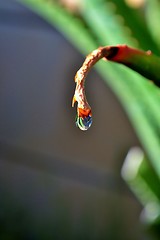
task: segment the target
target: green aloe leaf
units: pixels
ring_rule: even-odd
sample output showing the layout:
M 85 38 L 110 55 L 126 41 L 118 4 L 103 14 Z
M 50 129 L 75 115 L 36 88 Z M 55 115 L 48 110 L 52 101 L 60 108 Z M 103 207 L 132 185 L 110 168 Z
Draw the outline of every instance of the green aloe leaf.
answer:
M 154 82 L 159 88 L 160 86 L 160 58 L 155 55 L 150 51 L 145 52 L 138 49 L 133 48 L 129 47 L 126 45 L 119 45 L 117 46 L 112 46 L 104 47 L 104 52 L 106 49 L 106 54 L 105 56 L 107 60 L 110 60 L 116 62 L 121 63 L 125 65 L 139 73 L 143 76 Z
M 148 19 L 145 24 L 137 17 L 136 13 L 129 10 L 125 11 L 124 4 L 119 0 L 112 1 L 116 4 L 117 9 L 113 11 L 113 5 L 104 0 L 91 0 L 83 1 L 83 8 L 80 9 L 80 18 L 76 17 L 65 9 L 59 6 L 55 1 L 39 0 L 22 0 L 20 1 L 41 16 L 52 25 L 61 31 L 65 36 L 79 51 L 85 55 L 92 51 L 100 46 L 123 44 L 127 44 L 135 48 L 154 51 L 152 55 L 148 55 L 142 54 L 141 56 L 134 54 L 123 57 L 119 62 L 132 68 L 132 70 L 123 65 L 112 62 L 101 61 L 95 66 L 97 70 L 107 84 L 113 91 L 123 106 L 135 130 L 143 148 L 140 155 L 132 154 L 132 158 L 129 159 L 129 168 L 122 168 L 122 175 L 124 179 L 130 187 L 144 207 L 143 216 L 147 222 L 157 229 L 159 229 L 160 209 L 160 163 L 159 165 L 160 155 L 160 90 L 150 81 L 145 81 L 149 79 L 156 81 L 159 86 L 159 57 L 155 57 L 154 53 L 158 56 L 159 39 L 154 35 L 155 43 L 152 38 L 154 29 L 147 24 Z M 122 15 L 125 20 L 125 24 L 118 20 L 117 13 Z M 84 123 L 77 118 L 77 124 L 84 128 Z M 130 34 L 126 28 L 132 28 L 132 34 Z
M 156 173 L 145 156 L 143 151 L 139 148 L 137 147 L 133 147 L 135 148 L 130 149 L 124 162 L 122 169 L 122 176 L 141 203 L 144 207 L 143 211 L 142 212 L 142 219 L 145 223 L 150 224 L 154 224 L 158 221 L 160 220 L 160 192 L 159 188 L 160 184 L 160 180 Z
M 155 87 L 150 84 L 144 82 L 144 78 L 136 74 L 125 68 L 125 69 L 120 66 L 114 65 L 107 66 L 106 62 L 104 67 L 99 65 L 98 70 L 103 77 L 111 87 L 116 94 L 119 98 L 127 112 L 130 119 L 133 124 L 138 135 L 141 141 L 150 160 L 154 166 L 160 177 L 159 151 L 160 149 L 160 127 L 159 120 L 160 122 L 159 103 L 160 100 L 158 91 Z M 85 2 L 86 6 L 83 11 L 83 15 L 92 30 L 96 35 L 98 39 L 102 45 L 111 44 L 128 43 L 134 46 L 134 39 L 132 41 L 123 30 L 123 26 L 116 21 L 111 21 L 112 17 L 113 19 L 115 14 L 110 11 L 109 7 L 104 4 L 99 4 L 99 0 L 89 0 Z M 117 33 L 118 27 L 121 34 Z M 101 1 L 102 3 L 105 1 Z
M 160 27 L 159 29 L 160 21 L 160 4 L 159 0 L 155 0 L 149 1 L 151 0 L 146 0 L 146 12 L 145 16 L 146 18 L 147 26 L 150 32 L 152 37 L 157 44 L 160 50 L 160 40 L 159 42 L 160 36 Z
M 135 72 L 123 66 L 121 66 L 115 63 L 108 63 L 102 61 L 95 66 L 97 70 L 119 99 L 127 113 L 130 120 L 133 125 L 138 136 L 150 162 L 160 178 L 160 166 L 159 162 L 160 150 L 160 115 L 159 106 L 160 98 L 159 89 L 152 84 L 146 81 L 146 79 Z M 83 21 L 75 17 L 53 1 L 39 0 L 20 0 L 34 11 L 59 29 L 83 54 L 87 54 L 96 48 L 100 45 L 104 45 L 129 44 L 130 46 L 137 47 L 137 43 L 135 40 L 134 36 L 129 36 L 123 25 L 118 22 L 114 13 L 111 9 L 109 5 L 102 5 L 106 1 L 90 0 L 84 1 L 84 6 L 81 12 L 81 17 Z M 86 27 L 83 22 L 87 23 L 88 29 Z M 143 70 L 143 62 L 141 66 Z
M 146 12 L 146 8 L 149 9 L 150 9 L 149 4 L 155 1 L 146 0 L 144 3 L 144 7 L 141 9 L 134 10 L 127 5 L 124 0 L 112 0 L 112 4 L 114 4 L 115 11 L 115 15 L 116 13 L 119 19 L 119 15 L 120 16 L 124 26 L 130 33 L 135 39 L 137 41 L 138 47 L 139 48 L 144 50 L 152 48 L 152 51 L 157 54 L 159 53 L 158 47 L 151 35 L 150 30 L 145 23 L 145 18 L 147 19 L 146 21 L 148 21 Z M 142 16 L 144 12 L 144 10 L 145 8 L 145 12 L 144 17 Z M 106 2 L 110 2 L 109 0 Z

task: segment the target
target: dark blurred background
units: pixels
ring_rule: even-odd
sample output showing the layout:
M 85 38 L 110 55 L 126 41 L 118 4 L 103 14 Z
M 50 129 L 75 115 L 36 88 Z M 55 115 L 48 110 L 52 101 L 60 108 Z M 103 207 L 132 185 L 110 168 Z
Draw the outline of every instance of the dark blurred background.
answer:
M 139 144 L 134 132 L 120 104 L 117 99 L 95 71 L 91 72 L 88 78 L 86 87 L 89 100 L 93 108 L 94 116 L 93 126 L 87 132 L 83 132 L 76 128 L 74 120 L 76 110 L 70 107 L 75 85 L 73 81 L 74 75 L 81 65 L 84 59 L 70 43 L 56 30 L 39 17 L 20 4 L 10 0 L 0 0 L 0 128 L 0 240 L 21 240 L 80 239 L 136 240 L 150 239 L 145 233 L 139 219 L 141 209 L 140 205 L 121 178 L 120 173 L 121 167 L 129 148 Z

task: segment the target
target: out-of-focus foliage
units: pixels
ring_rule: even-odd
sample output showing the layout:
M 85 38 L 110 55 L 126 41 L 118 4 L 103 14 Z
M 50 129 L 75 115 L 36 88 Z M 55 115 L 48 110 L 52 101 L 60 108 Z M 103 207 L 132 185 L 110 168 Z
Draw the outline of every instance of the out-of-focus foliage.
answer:
M 159 28 L 160 24 L 160 2 L 157 0 L 141 0 L 137 1 L 125 0 L 82 0 L 70 1 L 65 0 L 61 1 L 47 0 L 20 0 L 26 5 L 53 25 L 62 32 L 65 36 L 84 56 L 94 49 L 102 45 L 106 45 L 127 44 L 131 46 L 145 50 L 150 50 L 157 55 L 159 55 L 160 47 L 160 32 Z M 154 193 L 156 201 L 156 206 L 160 207 L 160 155 L 160 90 L 150 82 L 135 72 L 123 66 L 113 63 L 107 63 L 102 61 L 95 67 L 104 80 L 111 88 L 123 106 L 138 136 L 146 156 L 142 160 L 142 167 L 146 165 L 143 180 L 145 184 L 141 184 L 143 171 L 137 170 L 138 181 L 132 184 L 132 188 L 146 209 L 146 206 L 151 205 L 154 201 L 152 197 L 146 197 L 145 200 L 142 196 L 144 191 L 149 189 Z M 132 161 L 136 161 L 137 155 L 133 155 Z M 150 224 L 154 224 L 156 218 L 152 218 Z M 134 189 L 139 189 L 138 191 Z

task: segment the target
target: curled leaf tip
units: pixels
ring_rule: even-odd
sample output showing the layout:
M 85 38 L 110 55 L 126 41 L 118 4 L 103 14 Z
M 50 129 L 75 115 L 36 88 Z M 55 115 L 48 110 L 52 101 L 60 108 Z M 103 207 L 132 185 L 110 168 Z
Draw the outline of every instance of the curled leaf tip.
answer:
M 124 65 L 139 73 L 148 79 L 150 79 L 160 88 L 160 76 L 159 71 L 160 67 L 159 63 L 160 58 L 153 55 L 151 51 L 149 50 L 145 52 L 141 50 L 129 47 L 126 45 L 119 45 L 115 46 L 108 46 L 100 47 L 89 54 L 86 58 L 81 68 L 77 72 L 75 76 L 75 80 L 76 86 L 74 96 L 72 102 L 72 108 L 77 101 L 77 110 L 76 125 L 82 130 L 86 130 L 90 127 L 92 123 L 92 119 L 91 108 L 87 101 L 85 93 L 85 88 L 84 84 L 88 73 L 93 66 L 101 59 L 116 62 Z
M 85 93 L 85 85 L 84 87 L 85 80 L 89 71 L 96 62 L 101 58 L 102 58 L 102 50 L 103 49 L 99 48 L 95 50 L 87 56 L 82 66 L 77 72 L 75 76 L 75 80 L 76 86 L 75 91 L 72 102 L 72 108 L 74 105 L 76 101 L 77 103 L 77 109 L 76 126 L 78 126 L 83 131 L 89 129 L 92 124 L 92 119 L 91 108 L 89 104 L 88 103 Z

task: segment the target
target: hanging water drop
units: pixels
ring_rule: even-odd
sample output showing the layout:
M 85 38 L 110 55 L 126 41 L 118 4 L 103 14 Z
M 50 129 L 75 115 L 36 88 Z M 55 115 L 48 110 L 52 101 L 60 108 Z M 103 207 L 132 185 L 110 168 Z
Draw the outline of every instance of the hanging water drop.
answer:
M 76 126 L 80 128 L 81 130 L 85 131 L 89 129 L 91 127 L 92 123 L 92 118 L 90 115 L 83 118 L 81 117 L 79 117 L 77 115 L 76 120 Z

